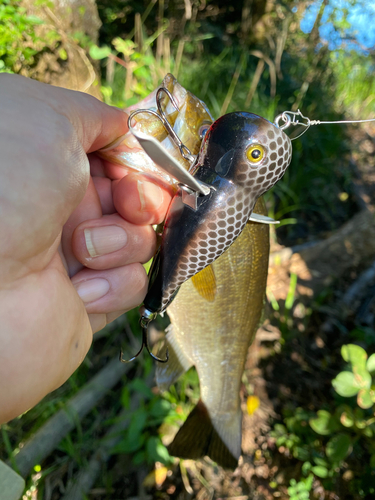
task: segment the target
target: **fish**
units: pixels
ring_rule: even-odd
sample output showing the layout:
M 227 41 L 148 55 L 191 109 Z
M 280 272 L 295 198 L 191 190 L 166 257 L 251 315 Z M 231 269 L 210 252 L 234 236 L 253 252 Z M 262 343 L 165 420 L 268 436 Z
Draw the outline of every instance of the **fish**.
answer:
M 193 113 L 168 114 L 175 131 L 196 155 L 203 136 L 204 140 L 197 160 L 190 171 L 200 179 L 213 187 L 209 196 L 197 198 L 197 211 L 186 202 L 186 193 L 179 189 L 173 201 L 166 220 L 161 247 L 153 263 L 150 274 L 150 286 L 144 304 L 154 312 L 163 312 L 167 307 L 171 320 L 171 326 L 167 334 L 167 342 L 170 352 L 168 364 L 157 364 L 156 377 L 158 385 L 163 391 L 191 366 L 196 365 L 201 385 L 201 399 L 177 434 L 169 448 L 170 454 L 186 458 L 198 458 L 207 455 L 224 467 L 235 469 L 241 452 L 241 411 L 239 401 L 239 389 L 248 347 L 252 340 L 262 312 L 268 266 L 269 244 L 269 230 L 267 225 L 248 222 L 254 208 L 260 214 L 266 214 L 263 201 L 258 197 L 282 176 L 291 160 L 291 145 L 289 139 L 278 127 L 258 116 L 246 113 L 234 113 L 221 118 L 210 127 L 213 120 L 209 113 L 204 116 L 196 111 L 200 104 L 188 97 L 185 108 Z M 186 269 L 186 264 L 178 256 L 187 258 L 192 269 L 177 281 L 173 276 L 169 287 L 166 269 Z M 202 267 L 197 257 L 211 246 L 215 248 Z M 170 148 L 170 139 L 152 131 L 153 135 Z M 178 149 L 176 159 L 187 168 L 191 167 L 181 157 Z M 152 94 L 147 102 L 152 103 L 155 98 Z M 142 164 L 138 157 L 135 164 Z M 185 126 L 189 119 L 191 126 Z M 143 131 L 149 133 L 146 125 Z
M 214 120 L 206 104 L 182 86 L 172 74 L 168 73 L 159 87 L 150 94 L 142 101 L 124 110 L 128 113 L 141 109 L 147 112 L 137 114 L 133 119 L 133 125 L 134 129 L 144 132 L 158 140 L 166 151 L 188 170 L 190 163 L 182 157 L 180 151 L 176 145 L 170 138 L 161 120 L 146 111 L 157 111 L 156 95 L 159 88 L 166 88 L 172 95 L 179 109 L 177 111 L 166 95 L 162 98 L 161 103 L 164 114 L 171 126 L 185 146 L 189 148 L 191 155 L 197 155 L 204 135 Z M 97 152 L 100 157 L 123 167 L 126 172 L 136 171 L 146 174 L 161 180 L 171 186 L 177 186 L 177 181 L 158 167 L 144 151 L 130 130 L 124 136 Z
M 188 369 L 195 365 L 199 377 L 201 398 L 167 449 L 170 454 L 181 458 L 198 459 L 206 455 L 224 468 L 235 469 L 241 453 L 241 432 L 242 416 L 239 393 L 243 371 L 249 346 L 253 340 L 263 311 L 268 270 L 269 246 L 269 225 L 248 222 L 238 239 L 212 264 L 184 283 L 176 297 L 167 310 L 171 323 L 167 330 L 166 337 L 169 353 L 168 364 L 157 363 L 156 372 L 156 381 L 160 391 L 165 391 Z M 254 206 L 257 213 L 266 214 L 265 201 L 261 197 Z M 166 345 L 158 351 L 158 356 L 165 357 Z
M 223 116 L 214 122 L 205 135 L 196 161 L 189 171 L 198 181 L 210 187 L 209 194 L 200 196 L 188 193 L 181 186 L 172 200 L 167 213 L 160 247 L 152 263 L 149 275 L 149 286 L 144 302 L 142 315 L 144 327 L 158 313 L 163 313 L 174 298 L 183 283 L 216 260 L 238 237 L 251 217 L 256 201 L 282 177 L 290 163 L 292 151 L 290 138 L 274 124 L 255 114 L 243 112 L 234 112 Z

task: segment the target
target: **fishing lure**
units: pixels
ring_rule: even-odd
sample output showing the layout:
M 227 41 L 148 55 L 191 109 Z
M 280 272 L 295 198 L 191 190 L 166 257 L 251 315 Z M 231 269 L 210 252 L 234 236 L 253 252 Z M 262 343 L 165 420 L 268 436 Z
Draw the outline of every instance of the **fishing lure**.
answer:
M 129 118 L 129 127 L 143 148 L 155 163 L 179 181 L 178 189 L 168 210 L 160 247 L 154 259 L 149 275 L 149 289 L 141 309 L 142 345 L 137 354 L 129 360 L 120 359 L 124 362 L 132 361 L 146 348 L 154 359 L 165 363 L 169 358 L 161 359 L 150 352 L 147 339 L 147 329 L 149 322 L 166 309 L 173 299 L 182 283 L 216 260 L 237 238 L 252 215 L 253 208 L 258 198 L 275 184 L 284 174 L 291 161 L 292 151 L 290 138 L 277 125 L 255 114 L 244 112 L 236 112 L 225 115 L 214 122 L 204 136 L 199 154 L 195 159 L 171 129 L 159 105 L 158 112 L 147 111 L 159 116 L 180 150 L 182 156 L 192 163 L 188 172 L 161 147 L 157 140 L 132 128 L 132 117 L 145 110 L 134 111 Z M 253 220 L 269 223 L 275 221 L 263 216 L 256 216 Z M 157 95 L 157 104 L 164 91 L 173 99 L 166 89 L 160 88 Z

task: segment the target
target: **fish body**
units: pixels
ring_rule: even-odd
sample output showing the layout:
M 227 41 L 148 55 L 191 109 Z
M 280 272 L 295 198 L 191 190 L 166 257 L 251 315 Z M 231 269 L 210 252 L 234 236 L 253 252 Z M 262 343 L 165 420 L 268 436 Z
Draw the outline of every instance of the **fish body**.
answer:
M 162 108 L 168 121 L 181 140 L 189 149 L 192 155 L 196 155 L 199 150 L 204 132 L 208 129 L 214 120 L 206 105 L 194 95 L 179 84 L 172 74 L 167 74 L 160 87 L 166 88 L 173 96 L 179 108 L 178 112 L 166 96 L 161 101 Z M 104 159 L 121 166 L 127 171 L 137 171 L 154 176 L 170 184 L 176 184 L 175 180 L 155 164 L 144 151 L 130 131 L 118 142 L 110 144 L 97 153 Z M 170 154 L 187 169 L 191 166 L 181 155 L 180 150 L 170 138 L 165 128 L 160 120 L 152 114 L 145 112 L 136 115 L 133 119 L 134 128 L 156 138 Z M 158 88 L 140 102 L 124 111 L 129 112 L 139 109 L 157 111 L 156 95 Z
M 206 134 L 197 160 L 191 170 L 195 178 L 211 187 L 210 194 L 198 197 L 196 210 L 184 202 L 184 196 L 180 189 L 174 197 L 167 214 L 160 248 L 151 268 L 149 289 L 144 302 L 145 309 L 151 313 L 163 312 L 173 299 L 182 283 L 216 260 L 235 240 L 244 228 L 249 219 L 258 198 L 281 178 L 291 160 L 291 141 L 276 125 L 252 113 L 236 112 L 224 116 L 215 121 Z
M 241 427 L 242 417 L 239 394 L 240 386 L 248 349 L 257 329 L 263 308 L 268 268 L 269 244 L 269 229 L 268 225 L 249 222 L 232 246 L 209 267 L 200 272 L 196 277 L 185 282 L 167 311 L 171 321 L 166 337 L 169 353 L 169 362 L 156 366 L 156 381 L 161 390 L 165 390 L 183 373 L 192 366 L 196 367 L 200 383 L 201 399 L 177 434 L 169 449 L 170 454 L 184 458 L 196 459 L 207 455 L 224 467 L 235 468 L 241 453 Z M 258 213 L 266 214 L 264 203 L 261 198 L 254 207 Z

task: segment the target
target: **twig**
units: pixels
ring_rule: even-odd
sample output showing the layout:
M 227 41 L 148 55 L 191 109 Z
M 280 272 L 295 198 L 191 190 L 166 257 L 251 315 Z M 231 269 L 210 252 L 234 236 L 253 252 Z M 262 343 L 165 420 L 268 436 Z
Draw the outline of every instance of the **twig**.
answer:
M 10 466 L 17 470 L 21 476 L 26 477 L 35 465 L 39 463 L 47 457 L 56 447 L 60 442 L 77 424 L 105 395 L 120 379 L 129 370 L 131 365 L 120 363 L 117 356 L 115 357 L 96 375 L 72 398 L 68 401 L 64 409 L 60 410 L 52 417 L 28 440 L 20 451 L 11 461 Z
M 249 54 L 264 60 L 268 65 L 269 66 L 270 78 L 270 94 L 271 98 L 274 98 L 276 94 L 277 77 L 276 72 L 275 63 L 266 55 L 262 52 L 258 50 L 253 50 L 255 51 L 250 51 Z
M 246 54 L 244 51 L 241 55 L 239 62 L 233 75 L 231 83 L 224 102 L 220 111 L 220 115 L 221 115 L 225 114 L 231 101 L 234 91 L 246 60 Z
M 245 108 L 248 108 L 250 105 L 254 95 L 265 66 L 265 62 L 263 59 L 259 59 L 253 78 L 245 103 Z
M 174 73 L 175 78 L 177 79 L 181 62 L 184 49 L 185 41 L 184 39 L 180 39 L 178 44 L 175 62 Z

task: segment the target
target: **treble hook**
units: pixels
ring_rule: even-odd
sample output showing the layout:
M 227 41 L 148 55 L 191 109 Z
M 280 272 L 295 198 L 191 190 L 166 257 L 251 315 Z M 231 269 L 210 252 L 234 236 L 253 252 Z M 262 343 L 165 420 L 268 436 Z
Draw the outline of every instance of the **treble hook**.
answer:
M 192 163 L 195 161 L 195 157 L 191 153 L 187 146 L 183 143 L 174 130 L 167 118 L 163 109 L 161 105 L 161 93 L 165 93 L 169 98 L 171 102 L 175 109 L 179 112 L 180 110 L 175 99 L 168 89 L 164 87 L 160 87 L 156 94 L 156 100 L 157 104 L 158 112 L 150 109 L 142 109 L 136 110 L 129 115 L 128 122 L 128 126 L 130 131 L 132 131 L 132 125 L 131 123 L 134 116 L 141 113 L 149 113 L 158 118 L 162 123 L 173 141 L 178 148 L 182 157 L 188 161 Z
M 150 350 L 148 343 L 148 326 L 151 321 L 156 317 L 156 313 L 152 313 L 143 307 L 141 309 L 141 317 L 139 322 L 142 329 L 142 343 L 141 347 L 137 353 L 131 358 L 127 360 L 122 358 L 123 353 L 121 349 L 119 358 L 121 362 L 125 363 L 129 363 L 135 360 L 141 353 L 145 347 L 149 354 L 154 360 L 162 363 L 166 363 L 169 359 L 169 355 L 168 348 L 166 350 L 166 357 L 164 360 L 154 355 Z

